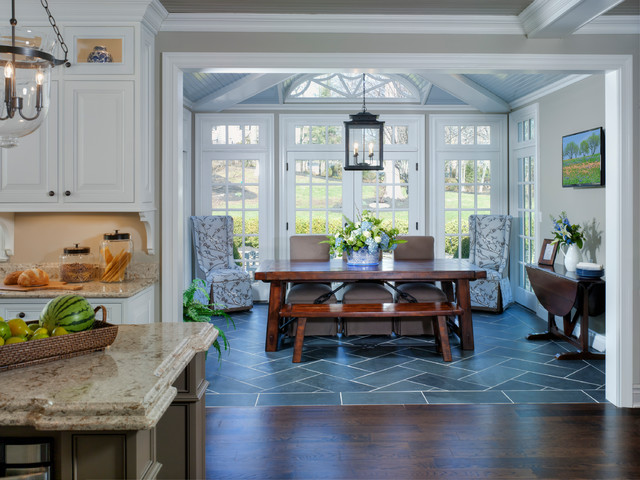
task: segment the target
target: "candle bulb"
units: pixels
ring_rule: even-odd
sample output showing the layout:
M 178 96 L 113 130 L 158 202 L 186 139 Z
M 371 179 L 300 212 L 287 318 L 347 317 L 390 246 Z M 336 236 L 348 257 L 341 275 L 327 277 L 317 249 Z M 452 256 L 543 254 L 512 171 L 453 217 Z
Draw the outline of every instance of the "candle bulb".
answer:
M 369 156 L 370 158 L 373 157 L 373 150 L 374 146 L 372 142 L 369 145 Z
M 11 103 L 12 91 L 13 79 L 14 71 L 12 62 L 7 62 L 4 68 L 5 86 L 5 103 L 9 106 Z
M 37 92 L 36 90 L 36 110 L 39 112 L 42 108 L 42 85 L 44 82 L 44 73 L 39 68 L 35 76 Z
M 354 143 L 354 156 L 358 157 L 358 143 Z

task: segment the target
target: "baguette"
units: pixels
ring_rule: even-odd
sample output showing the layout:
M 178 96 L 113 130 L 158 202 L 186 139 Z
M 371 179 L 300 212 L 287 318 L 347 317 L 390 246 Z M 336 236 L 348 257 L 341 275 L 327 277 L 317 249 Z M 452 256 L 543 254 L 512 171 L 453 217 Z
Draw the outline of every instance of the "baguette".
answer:
M 41 286 L 49 284 L 49 278 L 47 273 L 42 270 L 38 268 L 33 268 L 24 271 L 21 273 L 17 280 L 18 285 L 27 287 L 32 286 Z
M 19 276 L 24 272 L 22 271 L 15 271 L 13 272 L 8 274 L 4 279 L 4 285 L 17 285 Z

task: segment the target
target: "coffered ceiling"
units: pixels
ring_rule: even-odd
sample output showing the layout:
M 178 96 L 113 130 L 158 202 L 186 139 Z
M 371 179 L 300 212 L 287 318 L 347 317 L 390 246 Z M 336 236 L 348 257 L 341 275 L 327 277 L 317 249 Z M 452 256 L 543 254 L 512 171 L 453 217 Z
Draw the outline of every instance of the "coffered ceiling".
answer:
M 217 25 L 210 31 L 251 31 L 247 25 L 256 25 L 264 31 L 278 31 L 281 19 L 293 17 L 286 26 L 290 28 L 301 18 L 318 26 L 318 32 L 327 32 L 324 27 L 334 19 L 356 19 L 363 14 L 369 19 L 379 16 L 378 27 L 394 18 L 411 19 L 415 22 L 437 24 L 448 21 L 454 26 L 457 18 L 474 19 L 481 25 L 484 18 L 503 19 L 528 38 L 564 38 L 601 16 L 632 19 L 631 24 L 637 19 L 640 26 L 640 0 L 394 0 L 313 0 L 160 0 L 168 12 L 168 20 L 186 18 L 208 31 L 207 22 Z M 398 72 L 411 82 L 420 93 L 421 102 L 412 104 L 412 108 L 472 108 L 489 113 L 505 113 L 538 95 L 548 93 L 585 77 L 567 74 L 528 73 L 440 74 L 422 72 L 418 75 Z M 184 94 L 194 111 L 222 111 L 234 108 L 292 108 L 285 103 L 287 88 L 295 74 L 184 73 Z M 334 107 L 346 108 L 344 101 Z

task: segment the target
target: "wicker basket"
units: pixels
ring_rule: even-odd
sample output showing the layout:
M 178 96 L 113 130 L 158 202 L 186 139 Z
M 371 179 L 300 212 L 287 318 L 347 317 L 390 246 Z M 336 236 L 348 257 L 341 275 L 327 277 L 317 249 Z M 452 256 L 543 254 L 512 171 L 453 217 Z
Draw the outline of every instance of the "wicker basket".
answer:
M 94 311 L 102 310 L 102 321 L 96 320 L 91 330 L 20 343 L 0 346 L 0 371 L 43 363 L 77 356 L 104 349 L 113 343 L 117 335 L 118 325 L 112 325 L 106 322 L 106 310 L 104 306 L 98 306 Z

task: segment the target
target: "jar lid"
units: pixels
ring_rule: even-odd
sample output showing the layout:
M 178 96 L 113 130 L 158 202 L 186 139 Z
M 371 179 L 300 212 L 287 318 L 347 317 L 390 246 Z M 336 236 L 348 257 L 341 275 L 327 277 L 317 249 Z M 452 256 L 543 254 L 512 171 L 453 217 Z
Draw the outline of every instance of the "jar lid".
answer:
M 90 252 L 90 247 L 82 246 L 78 246 L 80 245 L 76 243 L 74 247 L 65 247 L 63 250 L 65 255 L 68 254 L 76 255 L 81 254 L 89 254 Z
M 104 240 L 129 240 L 131 236 L 130 233 L 121 233 L 120 234 L 118 230 L 115 230 L 115 233 L 105 233 L 103 236 Z

